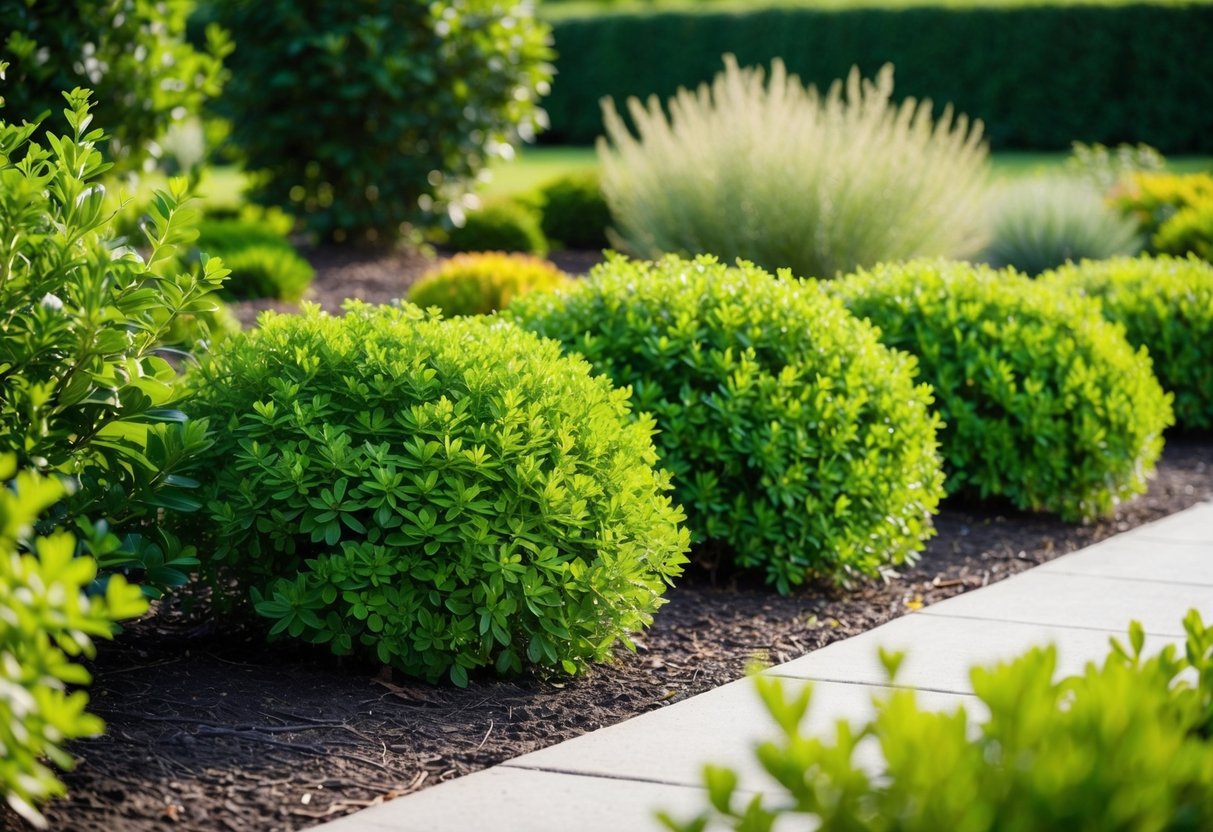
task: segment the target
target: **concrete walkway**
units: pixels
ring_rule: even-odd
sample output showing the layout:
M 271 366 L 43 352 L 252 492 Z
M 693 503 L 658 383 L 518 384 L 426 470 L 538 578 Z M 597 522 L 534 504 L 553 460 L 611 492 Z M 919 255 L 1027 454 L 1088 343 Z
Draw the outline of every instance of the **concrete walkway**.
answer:
M 877 645 L 908 650 L 897 684 L 918 689 L 923 706 L 949 707 L 974 703 L 967 672 L 970 665 L 1008 658 L 1035 644 L 1058 644 L 1060 672 L 1067 674 L 1106 654 L 1110 634 L 1123 637 L 1130 619 L 1141 621 L 1147 634 L 1147 653 L 1183 636 L 1181 619 L 1189 608 L 1198 607 L 1206 621 L 1213 617 L 1213 502 L 1204 504 L 1110 539 L 988 587 L 957 596 L 765 672 L 792 680 L 812 680 L 816 688 L 808 722 L 813 730 L 829 731 L 837 718 L 862 719 L 871 711 L 871 698 L 885 679 L 877 658 Z M 318 827 L 325 832 L 462 832 L 487 828 L 501 832 L 643 832 L 662 828 L 652 818 L 657 807 L 686 818 L 707 805 L 699 785 L 704 762 L 728 764 L 739 771 L 743 788 L 760 791 L 768 781 L 750 752 L 755 742 L 775 735 L 750 680 L 742 680 L 621 723 Z

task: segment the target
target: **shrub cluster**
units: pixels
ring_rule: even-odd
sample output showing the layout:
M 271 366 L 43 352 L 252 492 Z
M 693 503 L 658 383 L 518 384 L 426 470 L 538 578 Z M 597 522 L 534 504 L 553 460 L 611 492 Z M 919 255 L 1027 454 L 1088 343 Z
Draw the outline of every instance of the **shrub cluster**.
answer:
M 211 569 L 236 578 L 274 628 L 345 653 L 365 655 L 431 681 L 445 675 L 459 685 L 478 667 L 517 672 L 526 662 L 574 673 L 649 622 L 667 582 L 680 572 L 689 539 L 667 495 L 668 476 L 653 470 L 652 419 L 632 418 L 626 393 L 593 376 L 584 360 L 562 356 L 558 347 L 497 319 L 469 318 L 441 321 L 412 306 L 389 308 L 351 304 L 344 317 L 331 317 L 310 306 L 302 316 L 268 316 L 258 329 L 225 343 L 190 376 L 195 394 L 187 409 L 224 427 L 211 452 L 207 511 L 188 532 L 215 554 Z
M 550 182 L 540 189 L 538 201 L 542 207 L 542 230 L 548 239 L 566 249 L 600 250 L 608 246 L 606 231 L 611 222 L 611 214 L 602 193 L 598 176 L 595 172 L 561 177 Z
M 75 557 L 75 539 L 63 532 L 37 537 L 32 531 L 39 514 L 61 500 L 64 494 L 63 484 L 28 471 L 16 472 L 14 456 L 0 455 L 0 611 L 0 749 L 0 794 L 15 811 L 40 828 L 47 826 L 35 805 L 65 791 L 47 762 L 64 770 L 72 768 L 73 759 L 63 746 L 68 740 L 101 733 L 103 723 L 84 711 L 89 699 L 83 690 L 68 692 L 68 686 L 88 685 L 89 673 L 75 658 L 92 655 L 92 637 L 111 637 L 112 622 L 141 614 L 148 607 L 139 590 L 115 575 L 107 581 L 104 594 L 84 594 L 98 573 L 92 557 Z
M 1093 142 L 1143 141 L 1166 152 L 1207 152 L 1209 123 L 1205 109 L 1192 103 L 1213 100 L 1213 5 L 1206 3 L 1066 3 L 949 2 L 896 4 L 754 0 L 727 4 L 684 2 L 677 8 L 584 10 L 564 15 L 547 8 L 558 56 L 552 94 L 543 102 L 552 122 L 547 137 L 566 144 L 591 144 L 603 130 L 595 103 L 606 96 L 621 102 L 630 96 L 667 98 L 712 78 L 722 53 L 733 52 L 744 64 L 759 65 L 781 56 L 804 82 L 822 86 L 843 75 L 857 60 L 866 72 L 886 62 L 897 66 L 899 90 L 908 95 L 953 103 L 959 111 L 984 120 L 992 144 L 997 148 L 1066 149 L 1074 139 Z M 1057 55 L 1066 55 L 1066 73 L 1057 72 Z
M 570 284 L 570 278 L 552 263 L 529 255 L 487 252 L 457 255 L 429 272 L 409 288 L 409 301 L 423 308 L 438 307 L 446 316 L 485 315 L 505 307 L 514 297 L 533 291 L 559 290 Z
M 1111 202 L 1139 224 L 1149 237 L 1152 252 L 1180 256 L 1193 253 L 1207 260 L 1213 260 L 1213 175 L 1203 173 L 1183 175 L 1144 172 L 1129 177 L 1112 191 Z
M 1054 511 L 1069 521 L 1108 514 L 1119 500 L 1140 492 L 1162 449 L 1162 431 L 1173 422 L 1170 399 L 1153 375 L 1147 353 L 1131 347 L 1118 327 L 1103 320 L 1097 303 L 1013 272 L 959 263 L 918 261 L 860 272 L 833 287 L 851 311 L 878 327 L 885 345 L 918 356 L 924 380 L 933 386 L 938 411 L 945 425 L 940 439 L 948 470 L 948 492 L 1003 496 L 1020 509 Z
M 493 200 L 467 214 L 462 225 L 452 228 L 447 235 L 447 245 L 457 251 L 468 252 L 496 251 L 528 253 L 543 256 L 549 251 L 549 243 L 542 230 L 539 210 L 521 201 L 510 199 Z
M 61 92 L 81 86 L 97 91 L 99 122 L 113 126 L 108 156 L 124 168 L 138 167 L 147 156 L 159 153 L 155 142 L 188 114 L 198 113 L 205 101 L 219 92 L 223 79 L 222 59 L 230 52 L 230 42 L 218 27 L 207 29 L 205 49 L 196 49 L 185 40 L 186 22 L 195 4 L 192 0 L 168 0 L 164 2 L 103 2 L 67 3 L 0 0 L 0 19 L 5 23 L 0 58 L 11 63 L 2 95 L 10 121 L 40 121 L 48 111 L 58 111 L 62 106 Z
M 1186 428 L 1213 428 L 1213 265 L 1191 256 L 1185 259 L 1164 256 L 1082 262 L 1047 273 L 1041 279 L 1072 293 L 1080 293 L 1099 300 L 1105 317 L 1124 326 L 1130 344 L 1146 348 L 1153 361 L 1153 370 L 1164 388 L 1174 394 L 1174 408 L 1177 424 Z
M 90 130 L 90 92 L 77 90 L 67 96 L 68 135 L 47 137 L 53 151 L 29 141 L 37 126 L 0 123 L 0 262 L 6 264 L 0 299 L 6 317 L 0 333 L 0 453 L 16 454 L 18 467 L 74 478 L 81 488 L 55 510 L 54 520 L 68 526 L 103 516 L 121 539 L 100 525 L 87 533 L 96 539 L 102 569 L 136 569 L 148 591 L 185 582 L 185 570 L 196 563 L 191 551 L 150 523 L 161 509 L 188 511 L 197 506 L 190 496 L 192 459 L 207 444 L 206 425 L 188 423 L 174 408 L 176 370 L 157 352 L 183 318 L 213 312 L 212 294 L 226 276 L 219 260 L 209 260 L 195 273 L 179 274 L 167 267 L 194 236 L 184 183 L 176 181 L 157 197 L 145 224 L 144 256 L 116 242 L 104 208 L 105 189 L 97 180 L 108 168 L 96 146 L 105 138 L 101 130 Z
M 1107 258 L 1138 253 L 1142 242 L 1136 223 L 1126 218 L 1106 203 L 1096 185 L 1078 178 L 1044 177 L 1017 180 L 1004 186 L 995 201 L 991 229 L 991 238 L 981 258 L 995 267 L 1009 266 L 1032 276 L 1070 261 Z
M 221 257 L 230 274 L 222 293 L 229 299 L 273 298 L 295 302 L 302 297 L 314 277 L 314 269 L 287 240 L 291 222 L 289 218 L 272 212 L 262 212 L 257 217 L 207 220 L 200 224 L 196 250 Z
M 892 67 L 885 66 L 873 82 L 865 81 L 854 68 L 845 83 L 835 82 L 825 96 L 803 85 L 776 60 L 768 82 L 760 69 L 742 69 L 727 55 L 725 71 L 695 93 L 683 90 L 668 104 L 669 114 L 655 98 L 645 107 L 633 98 L 628 107 L 639 137 L 633 135 L 610 101 L 603 105 L 607 138 L 599 141 L 602 186 L 622 247 L 637 255 L 654 258 L 665 252 L 716 255 L 726 259 L 743 258 L 770 269 L 789 267 L 796 276 L 829 278 L 855 267 L 920 255 L 961 256 L 979 251 L 985 231 L 985 189 L 988 167 L 979 124 L 971 128 L 963 116 L 953 121 L 950 108 L 933 122 L 929 102 L 892 103 Z
M 870 575 L 914 557 L 933 530 L 929 519 L 943 491 L 928 388 L 914 384 L 914 360 L 881 347 L 873 329 L 852 317 L 814 284 L 776 278 L 749 263 L 729 268 L 706 256 L 689 262 L 672 256 L 652 264 L 614 257 L 562 294 L 535 293 L 514 300 L 508 312 L 527 328 L 563 343 L 620 386 L 631 386 L 636 409 L 654 414 L 660 430 L 656 440 L 696 540 L 726 545 L 739 566 L 759 568 L 782 592 L 816 574 L 840 580 L 851 574 Z
M 237 47 L 229 59 L 232 74 L 218 107 L 232 122 L 231 140 L 245 153 L 248 169 L 265 175 L 252 194 L 260 202 L 286 208 L 322 238 L 392 241 L 403 233 L 405 226 L 466 200 L 471 182 L 493 157 L 504 155 L 511 141 L 534 134 L 540 114 L 536 104 L 550 77 L 548 29 L 534 21 L 527 3 L 493 0 L 379 3 L 331 3 L 302 6 L 294 0 L 213 0 L 217 20 L 234 35 Z
M 1144 633 L 1136 622 L 1130 627 L 1128 648 L 1117 641 L 1102 664 L 1089 663 L 1082 674 L 1056 680 L 1056 648 L 1035 648 L 1006 663 L 970 671 L 974 693 L 986 714 L 972 716 L 963 706 L 947 713 L 921 707 L 913 690 L 898 690 L 877 698 L 874 716 L 826 741 L 807 734 L 801 725 L 810 703 L 811 686 L 787 697 L 778 679 L 758 678 L 759 693 L 782 735 L 759 746 L 756 759 L 780 786 L 773 794 L 755 796 L 739 792 L 736 772 L 710 765 L 704 774 L 710 805 L 699 817 L 682 823 L 663 815 L 665 826 L 675 832 L 699 832 L 720 827 L 748 832 L 790 827 L 901 832 L 1027 830 L 1191 830 L 1213 828 L 1213 746 L 1209 716 L 1213 711 L 1213 632 L 1193 609 L 1184 620 L 1186 643 L 1181 651 L 1169 644 L 1155 656 L 1143 658 Z M 862 764 L 856 751 L 874 740 L 879 746 L 884 766 L 876 774 Z M 901 656 L 881 653 L 892 682 Z

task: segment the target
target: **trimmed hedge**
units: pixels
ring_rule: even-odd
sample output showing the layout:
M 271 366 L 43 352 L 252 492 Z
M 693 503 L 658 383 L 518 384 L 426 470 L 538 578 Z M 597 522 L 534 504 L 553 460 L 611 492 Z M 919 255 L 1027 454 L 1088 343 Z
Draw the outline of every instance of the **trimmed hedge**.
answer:
M 778 56 L 806 82 L 824 86 L 857 64 L 868 77 L 887 61 L 895 64 L 898 95 L 930 98 L 986 122 L 987 135 L 995 148 L 1065 149 L 1075 140 L 1108 144 L 1143 141 L 1169 153 L 1209 151 L 1213 144 L 1213 108 L 1200 105 L 1213 97 L 1213 4 L 1156 4 L 1107 6 L 1013 6 L 978 8 L 843 8 L 769 7 L 746 11 L 692 10 L 649 14 L 605 11 L 593 16 L 553 20 L 557 73 L 550 96 L 543 102 L 552 122 L 545 141 L 589 144 L 603 131 L 598 99 L 608 95 L 620 103 L 629 96 L 670 98 L 680 86 L 695 87 L 718 72 L 722 54 L 732 52 L 742 65 L 766 65 Z
M 948 475 L 948 492 L 1003 497 L 1022 510 L 1051 510 L 1070 522 L 1109 514 L 1119 500 L 1143 492 L 1163 446 L 1162 431 L 1173 423 L 1171 400 L 1154 377 L 1146 350 L 1131 347 L 1120 328 L 1102 319 L 1099 304 L 1010 270 L 996 271 L 984 266 L 923 260 L 904 264 L 884 265 L 829 284 L 853 313 L 879 327 L 883 344 L 918 356 L 923 380 L 934 387 L 936 408 L 946 426 L 940 437 Z
M 1174 408 L 1178 425 L 1187 428 L 1213 428 L 1213 265 L 1191 256 L 1186 259 L 1163 256 L 1080 262 L 1043 274 L 1040 279 L 1099 300 L 1106 318 L 1124 326 L 1131 345 L 1147 348 L 1152 358 L 1154 370 L 1162 385 L 1175 396 Z
M 683 504 L 696 542 L 730 555 L 735 566 L 758 569 L 781 593 L 815 575 L 841 582 L 854 575 L 877 576 L 888 566 L 912 562 L 934 531 L 930 519 L 943 493 L 936 439 L 937 419 L 929 412 L 930 389 L 915 380 L 915 360 L 880 346 L 876 332 L 811 283 L 794 280 L 786 271 L 778 278 L 747 262 L 731 268 L 706 255 L 690 261 L 671 256 L 652 264 L 614 256 L 564 293 L 534 293 L 518 297 L 507 309 L 520 323 L 586 357 L 599 373 L 633 389 L 635 407 L 656 417 L 661 464 L 673 474 L 676 498 Z

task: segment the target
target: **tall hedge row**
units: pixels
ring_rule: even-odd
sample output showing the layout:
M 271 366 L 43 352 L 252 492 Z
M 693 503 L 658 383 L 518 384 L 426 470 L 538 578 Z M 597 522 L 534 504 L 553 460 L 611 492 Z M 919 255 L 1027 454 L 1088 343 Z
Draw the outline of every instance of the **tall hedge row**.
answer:
M 1012 6 L 980 8 L 766 8 L 744 11 L 611 12 L 553 20 L 558 72 L 546 105 L 552 123 L 545 140 L 566 143 L 591 143 L 601 132 L 600 97 L 671 96 L 679 86 L 696 86 L 721 69 L 721 54 L 732 52 L 743 65 L 767 64 L 777 56 L 805 81 L 823 85 L 846 75 L 853 63 L 870 76 L 886 61 L 895 64 L 898 94 L 929 98 L 985 121 L 994 148 L 1066 148 L 1075 140 L 1109 143 L 1141 140 L 1169 153 L 1213 151 L 1213 3 L 1184 4 Z

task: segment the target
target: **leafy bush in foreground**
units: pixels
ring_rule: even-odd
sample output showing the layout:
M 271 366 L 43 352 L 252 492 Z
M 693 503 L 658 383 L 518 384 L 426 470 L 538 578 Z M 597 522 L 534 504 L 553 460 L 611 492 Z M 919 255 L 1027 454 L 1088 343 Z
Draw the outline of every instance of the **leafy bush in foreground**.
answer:
M 1070 521 L 1108 514 L 1117 501 L 1145 490 L 1145 481 L 1162 449 L 1162 431 L 1173 422 L 1169 396 L 1157 383 L 1146 351 L 1132 349 L 1119 328 L 1103 320 L 1097 303 L 1010 271 L 938 261 L 918 261 L 861 272 L 832 287 L 852 312 L 879 327 L 884 344 L 919 357 L 923 379 L 934 387 L 937 409 L 945 425 L 940 439 L 948 471 L 948 492 L 1004 496 L 1020 509 L 1053 511 Z
M 543 233 L 538 212 L 530 207 L 513 200 L 496 200 L 468 213 L 462 226 L 453 228 L 448 234 L 447 243 L 453 249 L 464 252 L 496 251 L 530 253 L 542 256 L 548 252 L 549 244 Z
M 179 180 L 157 195 L 144 228 L 144 256 L 117 242 L 104 207 L 106 190 L 97 180 L 108 168 L 96 146 L 105 138 L 101 130 L 89 130 L 90 92 L 74 90 L 64 113 L 71 129 L 68 135 L 47 134 L 48 148 L 28 141 L 37 127 L 0 124 L 0 263 L 6 264 L 0 286 L 0 307 L 5 311 L 0 333 L 0 453 L 15 454 L 18 466 L 76 479 L 80 489 L 52 512 L 50 520 L 68 526 L 84 523 L 103 570 L 135 569 L 148 591 L 184 583 L 187 568 L 196 563 L 191 552 L 151 522 L 161 510 L 188 511 L 198 506 L 191 498 L 193 458 L 207 445 L 206 424 L 190 423 L 174 408 L 176 371 L 159 353 L 181 319 L 211 313 L 216 305 L 209 295 L 220 286 L 226 273 L 218 260 L 209 260 L 195 274 L 178 274 L 170 265 L 193 236 L 186 187 Z M 108 518 L 108 524 L 87 525 L 89 516 Z
M 89 672 L 73 659 L 92 655 L 92 637 L 110 638 L 114 621 L 141 614 L 148 607 L 138 588 L 128 585 L 120 575 L 108 578 L 103 596 L 83 592 L 95 579 L 98 569 L 92 557 L 75 557 L 75 539 L 63 532 L 34 537 L 32 531 L 40 513 L 62 499 L 63 484 L 28 471 L 16 473 L 14 457 L 5 455 L 0 458 L 0 657 L 0 793 L 14 810 L 41 829 L 47 827 L 35 804 L 64 792 L 64 787 L 46 761 L 64 770 L 72 768 L 73 758 L 62 746 L 71 739 L 99 734 L 103 728 L 101 720 L 85 712 L 89 697 L 82 689 L 69 693 L 66 687 L 88 685 Z
M 408 300 L 422 308 L 437 307 L 447 316 L 482 315 L 504 308 L 514 297 L 533 291 L 556 290 L 567 286 L 571 279 L 552 263 L 532 256 L 497 252 L 457 255 L 429 272 L 410 287 Z
M 979 122 L 971 128 L 966 117 L 953 118 L 949 107 L 933 122 L 929 102 L 892 104 L 892 67 L 885 66 L 874 81 L 861 80 L 857 69 L 822 96 L 813 88 L 806 89 L 775 60 L 767 84 L 761 69 L 741 69 L 730 55 L 724 72 L 694 93 L 684 90 L 668 103 L 669 117 L 655 98 L 645 107 L 631 98 L 627 108 L 638 134 L 635 138 L 610 101 L 604 105 L 606 138 L 598 141 L 602 187 L 622 247 L 639 256 L 656 257 L 664 253 L 714 254 L 728 260 L 742 257 L 768 269 L 789 268 L 796 276 L 828 278 L 860 266 L 924 255 L 962 256 L 979 250 L 984 234 L 985 190 L 988 168 Z
M 390 241 L 402 235 L 406 225 L 431 218 L 450 204 L 465 208 L 471 183 L 493 158 L 506 155 L 510 143 L 534 135 L 542 116 L 536 104 L 551 77 L 548 27 L 533 20 L 530 4 L 511 0 L 454 0 L 301 4 L 293 0 L 214 0 L 219 22 L 232 32 L 238 47 L 228 60 L 233 74 L 219 102 L 221 113 L 232 121 L 231 141 L 245 152 L 248 169 L 266 174 L 252 195 L 260 202 L 287 208 L 321 238 Z
M 1189 428 L 1213 428 L 1213 265 L 1193 257 L 1184 259 L 1161 256 L 1082 262 L 1043 275 L 1041 280 L 1059 285 L 1064 291 L 1081 293 L 1099 300 L 1105 317 L 1124 326 L 1130 344 L 1146 348 L 1152 357 L 1154 371 L 1163 387 L 1174 394 L 1174 408 L 1177 424 Z
M 1056 648 L 1036 648 L 1009 662 L 970 671 L 973 689 L 986 715 L 974 719 L 963 705 L 948 713 L 924 710 L 912 690 L 897 690 L 875 698 L 875 716 L 855 727 L 841 722 L 832 741 L 805 734 L 801 726 L 811 701 L 811 685 L 789 697 L 778 678 L 757 678 L 759 693 L 782 735 L 757 747 L 756 758 L 780 786 L 771 796 L 739 793 L 737 774 L 730 769 L 707 765 L 704 779 L 711 807 L 697 818 L 681 823 L 663 815 L 664 825 L 675 832 L 702 832 L 710 826 L 748 832 L 798 828 L 900 832 L 1031 830 L 1038 832 L 1140 832 L 1144 830 L 1202 830 L 1213 826 L 1213 631 L 1193 609 L 1185 619 L 1186 649 L 1168 645 L 1154 657 L 1143 658 L 1144 634 L 1136 622 L 1129 628 L 1129 648 L 1116 641 L 1102 665 L 1090 663 L 1082 674 L 1056 680 Z M 873 773 L 857 761 L 856 748 L 875 741 L 882 752 L 883 770 Z M 892 682 L 902 657 L 881 653 Z
M 308 307 L 303 316 L 263 316 L 260 328 L 225 343 L 190 376 L 195 395 L 189 411 L 222 427 L 211 454 L 207 512 L 191 532 L 212 557 L 207 567 L 251 590 L 257 612 L 274 621 L 272 631 L 327 645 L 335 652 L 366 655 L 428 680 L 447 674 L 459 685 L 478 667 L 517 672 L 525 662 L 576 672 L 650 621 L 666 584 L 681 570 L 688 538 L 667 495 L 668 476 L 653 470 L 652 419 L 632 419 L 626 393 L 591 375 L 588 364 L 503 321 L 479 318 L 440 321 L 409 305 L 396 309 L 352 304 L 340 319 Z
M 608 246 L 606 230 L 611 223 L 610 211 L 603 196 L 597 173 L 563 176 L 545 185 L 539 193 L 539 201 L 542 206 L 542 231 L 549 240 L 560 243 L 565 249 L 579 249 L 600 250 Z
M 1070 261 L 1097 259 L 1134 254 L 1141 249 L 1142 241 L 1135 223 L 1121 215 L 1106 203 L 1101 193 L 1088 182 L 1073 178 L 1046 177 L 1013 181 L 1005 186 L 995 199 L 990 238 L 982 258 L 995 267 L 1009 266 L 1032 276 Z
M 777 278 L 748 263 L 731 269 L 706 256 L 689 262 L 672 256 L 649 264 L 613 257 L 564 294 L 533 293 L 514 300 L 508 311 L 523 325 L 585 356 L 598 372 L 633 390 L 636 408 L 656 416 L 662 464 L 673 473 L 677 499 L 683 504 L 697 542 L 713 541 L 731 548 L 735 564 L 764 570 L 781 592 L 815 574 L 841 581 L 853 573 L 868 575 L 913 558 L 933 531 L 930 520 L 943 490 L 928 388 L 914 384 L 915 361 L 881 347 L 875 333 L 813 284 Z

